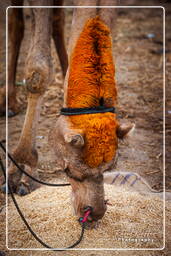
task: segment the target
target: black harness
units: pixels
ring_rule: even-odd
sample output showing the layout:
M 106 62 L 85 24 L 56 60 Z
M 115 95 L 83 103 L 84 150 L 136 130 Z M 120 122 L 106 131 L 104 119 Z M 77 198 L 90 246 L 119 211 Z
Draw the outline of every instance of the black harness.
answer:
M 97 106 L 98 107 L 93 107 L 77 108 L 61 108 L 60 114 L 63 115 L 69 116 L 76 115 L 89 114 L 106 113 L 108 112 L 115 113 L 115 108 L 113 107 Z

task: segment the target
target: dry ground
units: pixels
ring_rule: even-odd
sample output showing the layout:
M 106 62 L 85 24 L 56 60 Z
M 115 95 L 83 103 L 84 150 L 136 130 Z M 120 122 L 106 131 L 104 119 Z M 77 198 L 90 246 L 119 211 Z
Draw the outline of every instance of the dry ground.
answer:
M 127 121 L 134 122 L 136 126 L 134 137 L 129 141 L 121 142 L 119 149 L 119 158 L 117 166 L 117 170 L 133 171 L 138 173 L 146 179 L 152 187 L 159 190 L 163 190 L 163 86 L 163 57 L 161 53 L 163 38 L 162 39 L 163 31 L 162 25 L 163 9 L 146 9 L 141 10 L 133 9 L 120 9 L 116 26 L 114 27 L 115 33 L 113 40 L 113 54 L 115 59 L 118 94 L 118 105 L 117 107 L 118 117 L 122 122 Z M 39 124 L 37 136 L 37 146 L 39 153 L 39 163 L 38 170 L 42 179 L 46 180 L 58 177 L 63 180 L 63 174 L 57 170 L 57 165 L 47 143 L 48 132 L 50 128 L 55 121 L 58 113 L 63 101 L 63 82 L 58 59 L 52 41 L 52 52 L 54 67 L 54 74 L 52 82 L 45 94 Z M 168 28 L 166 31 L 166 48 L 168 52 L 166 55 L 166 95 L 167 99 L 166 110 L 166 124 L 167 128 L 166 135 L 166 189 L 171 190 L 170 157 L 171 150 L 169 146 L 171 134 L 170 115 L 171 105 L 170 101 L 171 97 L 169 86 L 171 79 L 169 75 L 171 68 L 171 49 L 169 44 L 171 40 L 171 33 Z M 20 134 L 25 114 L 26 100 L 26 90 L 24 86 L 18 86 L 18 99 L 22 106 L 22 110 L 19 115 L 9 119 L 9 145 L 10 151 L 16 144 Z M 26 22 L 26 33 L 22 44 L 17 72 L 17 81 L 21 81 L 24 77 L 24 64 L 29 44 L 29 12 L 25 12 Z M 0 49 L 1 54 L 0 61 L 0 66 L 2 71 L 0 75 L 0 82 L 2 86 L 5 82 L 5 48 L 3 43 Z M 66 10 L 66 43 L 68 43 L 72 10 Z M 0 119 L 0 139 L 4 139 L 5 133 L 4 118 Z M 167 27 L 170 24 L 171 4 L 167 2 Z M 3 25 L 1 28 L 1 35 L 5 38 Z M 150 0 L 148 4 L 153 6 L 156 2 Z M 142 4 L 146 5 L 147 1 L 142 1 Z M 15 255 L 12 252 L 8 255 Z M 0 199 L 4 197 L 0 194 Z M 92 253 L 91 255 L 97 255 Z M 121 255 L 120 253 L 115 255 Z

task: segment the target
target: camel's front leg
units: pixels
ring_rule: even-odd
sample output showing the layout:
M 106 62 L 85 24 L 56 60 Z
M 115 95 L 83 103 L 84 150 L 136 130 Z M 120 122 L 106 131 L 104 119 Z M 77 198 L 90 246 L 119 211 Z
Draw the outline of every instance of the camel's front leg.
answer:
M 32 42 L 26 63 L 26 84 L 28 92 L 28 103 L 26 115 L 20 139 L 16 148 L 13 153 L 13 156 L 16 161 L 25 168 L 26 171 L 35 176 L 36 174 L 36 169 L 38 158 L 38 154 L 36 148 L 36 132 L 40 110 L 42 97 L 44 93 L 49 80 L 50 69 L 51 65 L 50 50 L 51 20 L 51 9 L 43 8 L 32 8 L 33 15 L 33 19 L 32 34 L 33 35 Z M 9 180 L 12 186 L 14 191 L 20 195 L 24 195 L 35 189 L 35 184 L 26 176 L 21 174 L 13 164 L 11 163 L 8 174 Z M 49 1 L 44 0 L 43 3 L 45 5 L 49 5 Z M 4 187 L 5 190 L 5 184 Z

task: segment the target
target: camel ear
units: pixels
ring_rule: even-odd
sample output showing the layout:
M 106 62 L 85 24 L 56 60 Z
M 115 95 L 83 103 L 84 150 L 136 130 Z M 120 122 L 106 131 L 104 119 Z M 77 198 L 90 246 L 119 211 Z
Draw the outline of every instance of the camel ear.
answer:
M 117 129 L 117 137 L 121 139 L 122 139 L 127 136 L 129 135 L 130 136 L 133 132 L 135 128 L 135 124 L 120 124 Z
M 71 132 L 67 132 L 64 136 L 64 138 L 65 142 L 72 145 L 73 146 L 78 147 L 78 148 L 83 146 L 84 144 L 84 139 L 82 134 L 78 133 Z

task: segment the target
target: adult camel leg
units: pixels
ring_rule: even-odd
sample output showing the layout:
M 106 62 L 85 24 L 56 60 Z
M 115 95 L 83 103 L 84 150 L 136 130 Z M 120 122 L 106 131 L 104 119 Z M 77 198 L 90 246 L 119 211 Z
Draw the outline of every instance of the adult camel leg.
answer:
M 52 34 L 56 48 L 59 58 L 62 70 L 63 76 L 64 78 L 66 73 L 68 65 L 68 58 L 65 45 L 64 34 L 64 9 L 62 8 L 54 8 L 53 11 L 53 25 Z M 62 6 L 63 4 L 63 0 L 54 0 L 54 5 L 57 6 Z
M 101 18 L 105 23 L 111 30 L 112 33 L 113 31 L 113 27 L 115 28 L 116 21 L 117 15 L 117 10 L 116 8 L 112 8 L 108 7 L 110 8 L 100 8 L 99 11 L 99 15 Z M 99 5 L 102 6 L 117 6 L 118 4 L 118 0 L 99 0 Z
M 8 27 L 9 31 L 8 31 L 10 46 L 8 64 L 8 113 L 9 117 L 11 117 L 18 113 L 19 109 L 19 106 L 16 97 L 16 85 L 15 87 L 16 74 L 17 64 L 21 43 L 24 36 L 24 27 L 23 12 L 22 8 L 11 8 L 13 9 L 9 9 L 8 23 Z M 12 5 L 22 6 L 23 4 L 23 0 L 12 0 Z
M 27 110 L 23 127 L 20 139 L 16 148 L 13 153 L 14 159 L 21 165 L 32 175 L 36 176 L 36 168 L 38 160 L 38 154 L 36 148 L 36 132 L 40 111 L 42 97 L 49 82 L 50 78 L 51 63 L 50 52 L 51 24 L 51 9 L 47 8 L 32 8 L 33 19 L 32 34 L 32 41 L 30 49 L 28 55 L 26 63 L 26 84 L 28 92 L 28 103 Z M 8 174 L 9 180 L 12 186 L 14 191 L 20 195 L 24 195 L 35 189 L 36 184 L 31 181 L 27 176 L 21 174 L 12 163 L 9 168 Z M 36 5 L 47 5 L 52 4 L 47 0 L 40 0 L 36 1 Z M 29 1 L 31 5 L 35 4 L 35 1 Z

